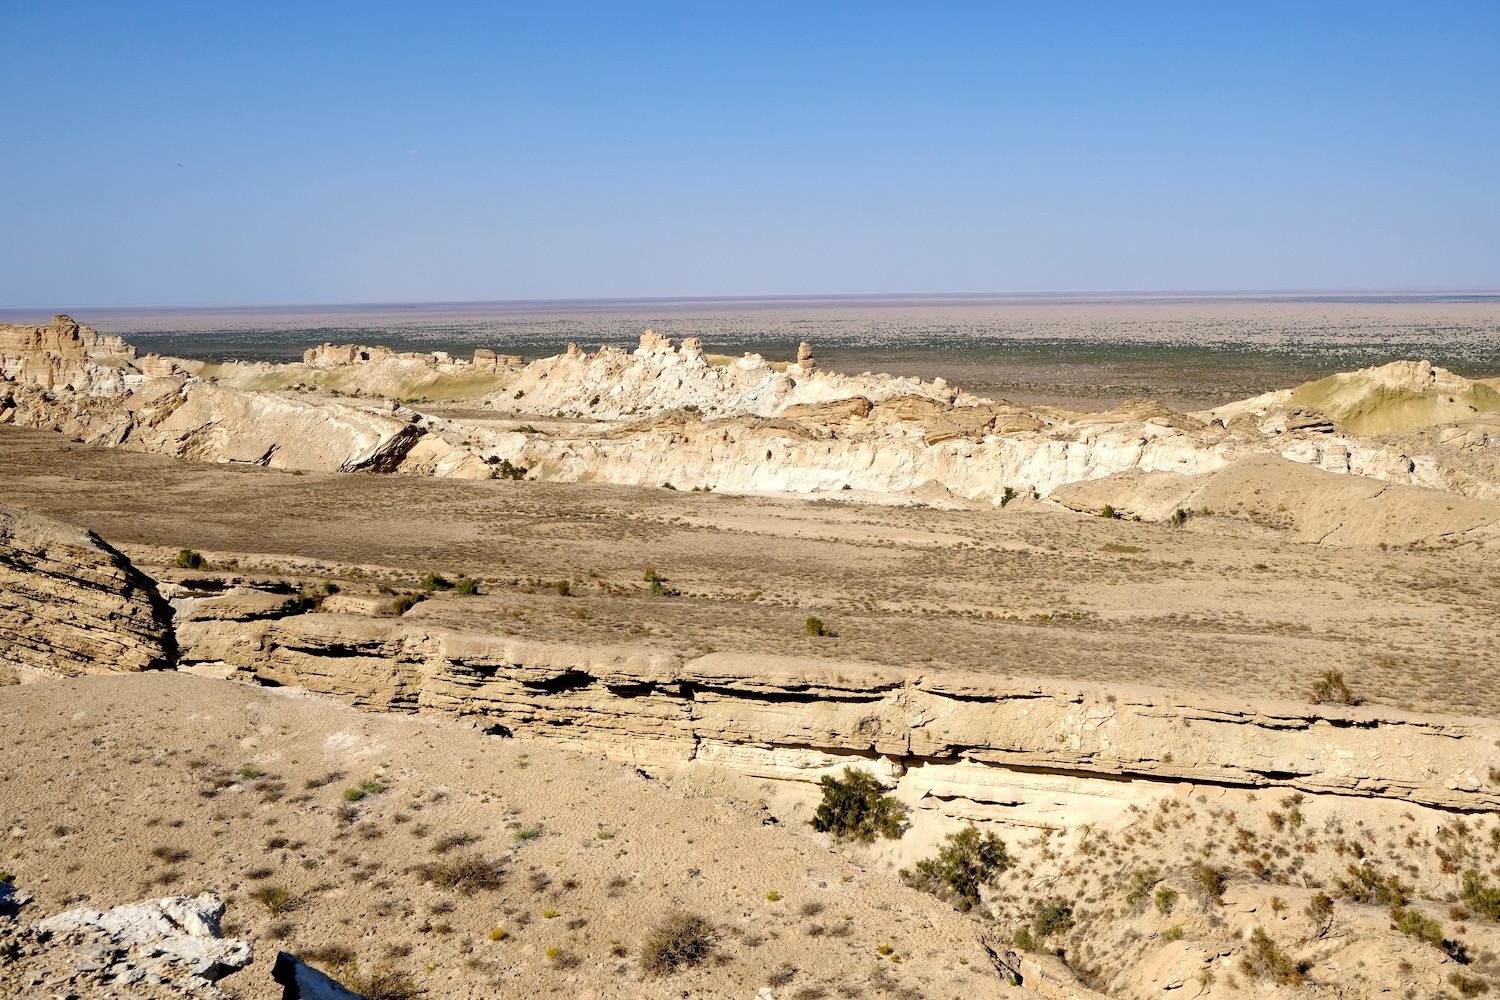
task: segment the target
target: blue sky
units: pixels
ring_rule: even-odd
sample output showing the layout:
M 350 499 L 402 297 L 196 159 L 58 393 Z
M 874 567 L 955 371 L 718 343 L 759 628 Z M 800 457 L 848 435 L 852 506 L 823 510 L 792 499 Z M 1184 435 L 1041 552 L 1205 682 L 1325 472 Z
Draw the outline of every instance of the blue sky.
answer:
M 892 292 L 1500 287 L 1500 3 L 565 4 L 0 3 L 0 306 L 179 305 Z

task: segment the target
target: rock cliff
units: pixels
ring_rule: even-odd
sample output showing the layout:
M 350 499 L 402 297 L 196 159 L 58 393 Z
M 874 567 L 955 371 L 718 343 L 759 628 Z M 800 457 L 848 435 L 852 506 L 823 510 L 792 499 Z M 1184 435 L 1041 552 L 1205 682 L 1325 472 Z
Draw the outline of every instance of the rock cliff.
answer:
M 92 534 L 0 504 L 0 665 L 53 676 L 145 670 L 169 666 L 175 654 L 170 608 L 160 596 L 153 581 L 135 569 L 123 555 Z

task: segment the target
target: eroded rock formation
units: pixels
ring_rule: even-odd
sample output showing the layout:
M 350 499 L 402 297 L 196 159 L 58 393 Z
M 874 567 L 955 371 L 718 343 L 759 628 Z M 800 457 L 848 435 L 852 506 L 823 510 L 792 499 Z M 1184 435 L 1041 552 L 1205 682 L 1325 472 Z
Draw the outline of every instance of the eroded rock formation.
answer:
M 175 652 L 170 608 L 160 596 L 154 582 L 132 566 L 127 558 L 91 533 L 0 504 L 0 664 L 54 676 L 153 669 L 170 665 Z

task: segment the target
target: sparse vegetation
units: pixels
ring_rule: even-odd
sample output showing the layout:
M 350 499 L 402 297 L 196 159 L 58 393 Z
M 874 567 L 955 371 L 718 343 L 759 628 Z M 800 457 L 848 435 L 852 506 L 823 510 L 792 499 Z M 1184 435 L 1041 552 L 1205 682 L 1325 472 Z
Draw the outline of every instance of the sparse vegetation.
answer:
M 1500 887 L 1492 886 L 1486 876 L 1478 870 L 1471 869 L 1463 873 L 1461 895 L 1466 904 L 1477 913 L 1493 921 L 1500 921 Z
M 1227 873 L 1222 869 L 1202 861 L 1198 861 L 1194 865 L 1191 874 L 1191 882 L 1203 905 L 1223 905 L 1223 893 L 1228 883 Z
M 357 802 L 366 797 L 383 793 L 388 787 L 376 778 L 369 778 L 361 781 L 358 785 L 346 789 L 343 794 L 343 798 L 349 802 Z
M 1426 942 L 1436 948 L 1443 949 L 1445 944 L 1441 923 L 1417 911 L 1403 907 L 1393 907 L 1391 914 L 1392 921 L 1399 932 Z
M 173 564 L 178 568 L 199 569 L 206 565 L 206 559 L 199 553 L 189 548 L 180 549 Z
M 1129 886 L 1126 896 L 1126 903 L 1134 912 L 1140 912 L 1151 902 L 1154 891 L 1161 879 L 1159 869 L 1153 868 L 1133 870 L 1130 875 Z
M 649 931 L 641 946 L 640 955 L 641 969 L 649 976 L 659 976 L 668 974 L 683 966 L 696 965 L 711 956 L 717 937 L 716 929 L 705 918 L 689 913 L 676 913 L 668 916 Z
M 426 995 L 427 990 L 417 985 L 409 973 L 386 965 L 377 965 L 367 974 L 359 974 L 351 965 L 347 971 L 337 977 L 345 986 L 370 1000 L 415 1000 Z
M 979 903 L 981 887 L 992 883 L 996 876 L 1015 865 L 1004 843 L 993 831 L 983 834 L 971 823 L 962 830 L 947 837 L 948 843 L 940 849 L 937 856 L 919 861 L 914 872 L 902 871 L 902 878 L 910 885 L 949 900 L 961 911 L 966 911 Z
M 461 576 L 455 581 L 454 588 L 454 593 L 460 596 L 474 596 L 478 594 L 478 581 L 472 578 L 465 576 Z
M 1109 519 L 1118 519 L 1122 518 L 1122 514 L 1111 505 L 1107 504 L 1100 510 L 1098 517 Z
M 1344 897 L 1356 903 L 1381 905 L 1395 908 L 1404 906 L 1410 900 L 1410 890 L 1395 875 L 1381 876 L 1371 864 L 1367 863 L 1361 866 L 1351 865 L 1347 868 L 1351 878 L 1337 880 L 1338 887 Z
M 1001 507 L 1003 508 L 1018 496 L 1017 492 L 1013 487 L 1007 486 L 1003 489 L 1000 499 Z
M 1311 690 L 1311 701 L 1315 704 L 1357 705 L 1361 701 L 1348 686 L 1341 671 L 1329 670 L 1316 681 Z
M 438 573 L 428 572 L 422 579 L 419 584 L 421 590 L 429 592 L 450 590 L 454 588 L 454 584 Z
M 403 615 L 415 605 L 427 599 L 427 595 L 419 590 L 397 596 L 391 604 L 392 611 L 398 616 Z
M 239 771 L 239 777 L 246 779 L 255 779 L 264 776 L 265 771 L 253 764 L 245 764 Z
M 1191 516 L 1191 512 L 1183 508 L 1177 508 L 1169 519 L 1169 523 L 1175 527 L 1181 527 L 1188 521 Z
M 1032 923 L 1036 936 L 1042 939 L 1070 929 L 1074 926 L 1073 903 L 1060 897 L 1052 897 L 1038 904 L 1034 913 Z
M 500 863 L 486 858 L 476 852 L 466 852 L 417 866 L 414 870 L 419 879 L 440 889 L 452 890 L 466 896 L 479 891 L 495 890 L 503 886 L 504 872 Z
M 1295 985 L 1302 983 L 1305 966 L 1295 962 L 1287 956 L 1262 928 L 1257 927 L 1253 930 L 1248 943 L 1249 947 L 1241 960 L 1241 969 L 1246 975 L 1262 978 L 1269 978 L 1280 984 Z
M 829 833 L 838 838 L 872 842 L 879 836 L 897 840 L 901 835 L 908 808 L 893 796 L 886 795 L 880 783 L 866 772 L 845 766 L 842 777 L 826 775 L 820 780 L 823 796 L 810 823 L 816 831 Z
M 287 889 L 277 886 L 266 886 L 254 890 L 249 893 L 250 898 L 261 903 L 272 917 L 277 917 L 297 909 L 302 903 L 301 899 L 292 895 Z
M 494 468 L 496 478 L 520 481 L 524 479 L 529 471 L 528 468 L 513 464 L 509 459 L 501 459 L 496 456 L 491 456 L 485 461 Z M 529 428 L 534 434 L 535 428 Z M 521 430 L 527 430 L 527 428 L 517 428 Z

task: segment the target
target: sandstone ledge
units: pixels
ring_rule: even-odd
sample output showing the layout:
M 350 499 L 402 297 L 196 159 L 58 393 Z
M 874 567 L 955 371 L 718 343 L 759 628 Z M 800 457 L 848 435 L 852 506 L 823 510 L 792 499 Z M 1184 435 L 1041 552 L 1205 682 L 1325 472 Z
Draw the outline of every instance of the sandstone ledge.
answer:
M 717 763 L 756 777 L 810 782 L 851 762 L 920 788 L 921 795 L 999 814 L 1078 794 L 1133 798 L 1132 789 L 1184 783 L 1223 788 L 1292 787 L 1310 792 L 1395 799 L 1444 809 L 1480 810 L 1500 808 L 1500 790 L 1486 779 L 1496 762 L 1500 725 L 1488 719 L 1422 716 L 1383 707 L 1332 707 L 1280 702 L 1251 703 L 1141 689 L 907 670 L 857 663 L 718 652 L 695 658 L 635 647 L 582 647 L 461 633 L 406 622 L 333 614 L 308 614 L 263 621 L 192 621 L 179 628 L 185 666 L 263 683 L 292 685 L 354 701 L 368 710 L 420 711 L 470 717 L 498 731 L 576 742 L 643 764 Z

